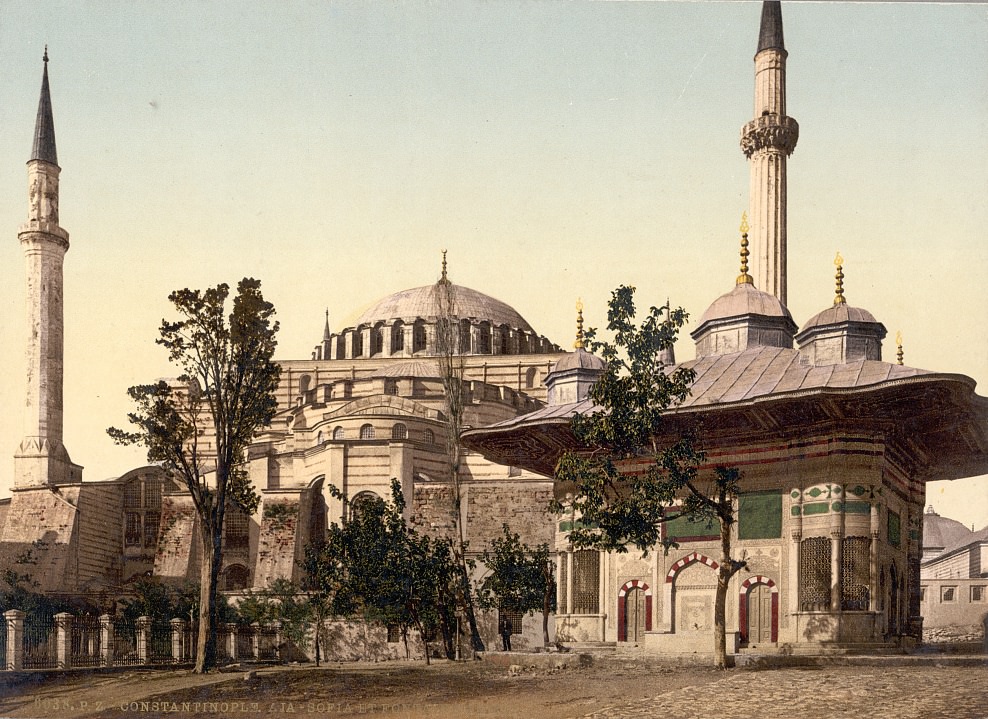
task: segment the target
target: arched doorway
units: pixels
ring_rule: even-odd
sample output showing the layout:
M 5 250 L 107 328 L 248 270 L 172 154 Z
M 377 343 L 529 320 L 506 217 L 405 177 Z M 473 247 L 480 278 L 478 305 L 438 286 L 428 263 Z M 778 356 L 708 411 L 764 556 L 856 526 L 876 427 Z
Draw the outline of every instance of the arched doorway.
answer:
M 652 630 L 652 593 L 647 584 L 638 580 L 633 580 L 626 583 L 618 593 L 618 641 L 637 642 L 641 640 L 645 632 Z
M 716 587 L 716 571 L 719 566 L 716 561 L 704 555 L 694 552 L 674 563 L 667 574 L 663 590 L 662 627 L 675 633 L 686 632 L 704 632 L 713 630 L 713 604 Z
M 773 580 L 759 575 L 748 579 L 741 584 L 739 600 L 739 628 L 742 634 L 741 640 L 752 644 L 765 643 L 778 641 L 778 588 Z

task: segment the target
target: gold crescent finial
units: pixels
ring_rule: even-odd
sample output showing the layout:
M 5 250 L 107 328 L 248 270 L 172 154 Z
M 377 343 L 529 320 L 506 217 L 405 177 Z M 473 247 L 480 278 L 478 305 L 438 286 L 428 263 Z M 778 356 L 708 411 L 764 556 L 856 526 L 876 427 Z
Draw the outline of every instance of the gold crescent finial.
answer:
M 446 261 L 447 250 L 443 248 L 442 253 L 442 270 L 441 281 L 445 283 L 449 280 L 447 280 L 447 259 Z
M 837 269 L 835 277 L 836 281 L 836 290 L 834 302 L 834 305 L 846 304 L 846 300 L 844 297 L 843 284 L 844 274 L 842 269 L 844 260 L 839 251 L 835 255 L 834 263 Z
M 897 364 L 903 365 L 904 355 L 902 341 L 902 335 L 901 330 L 897 332 L 896 336 L 897 352 Z
M 577 329 L 576 340 L 573 348 L 580 349 L 584 348 L 583 317 L 583 306 L 582 299 L 578 298 L 576 305 L 577 315 Z
M 748 273 L 748 265 L 747 263 L 749 254 L 748 245 L 748 232 L 749 228 L 747 220 L 747 213 L 743 211 L 740 229 L 742 234 L 741 241 L 741 249 L 740 253 L 741 261 L 740 274 L 737 278 L 736 285 L 748 284 L 753 285 L 753 279 Z

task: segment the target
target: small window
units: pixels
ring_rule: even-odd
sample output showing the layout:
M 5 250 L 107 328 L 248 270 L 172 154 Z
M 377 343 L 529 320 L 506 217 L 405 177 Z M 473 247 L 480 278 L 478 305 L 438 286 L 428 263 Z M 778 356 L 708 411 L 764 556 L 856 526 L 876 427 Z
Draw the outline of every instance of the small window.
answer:
M 384 333 L 383 324 L 380 324 L 373 329 L 371 335 L 371 355 L 374 356 L 383 353 L 384 341 Z
M 393 354 L 403 350 L 404 348 L 404 324 L 399 320 L 392 325 L 391 332 L 391 353 Z
M 947 586 L 941 588 L 941 602 L 946 603 L 956 602 L 956 587 L 945 587 Z
M 426 429 L 423 436 L 425 444 L 435 444 L 435 436 L 432 430 Z
M 249 545 L 249 535 L 248 516 L 238 508 L 230 506 L 227 510 L 224 520 L 224 549 L 246 549 Z
M 343 393 L 343 397 L 348 399 L 352 397 L 353 389 L 353 383 L 348 380 L 343 382 L 343 387 L 342 391 Z
M 148 548 L 152 548 L 156 547 L 160 521 L 160 511 L 145 512 L 144 533 L 144 546 Z
M 920 597 L 921 603 L 925 602 L 926 600 L 927 587 L 923 586 L 922 585 L 920 592 L 921 596 Z
M 510 626 L 510 633 L 513 635 L 522 635 L 522 627 L 523 613 L 505 610 L 499 610 L 499 626 L 506 625 Z
M 333 434 L 332 436 L 334 440 L 341 440 L 345 439 L 345 430 L 341 427 L 337 427 L 333 430 Z
M 358 329 L 353 332 L 352 349 L 352 357 L 357 358 L 363 356 L 364 353 L 362 329 Z
M 125 546 L 140 546 L 141 542 L 141 527 L 140 514 L 136 512 L 127 512 L 125 516 L 126 523 L 125 534 Z
M 317 434 L 316 439 L 316 444 L 317 446 L 322 444 L 323 443 L 325 439 L 323 431 L 320 430 Z
M 970 598 L 971 602 L 984 602 L 986 595 L 986 585 L 972 585 L 970 589 Z
M 400 633 L 399 628 L 397 624 L 387 624 L 387 643 L 398 643 L 400 640 Z
M 362 440 L 371 440 L 375 438 L 375 431 L 373 426 L 369 424 L 366 424 L 361 426 L 359 433 L 359 438 Z
M 393 425 L 392 432 L 392 440 L 403 440 L 407 439 L 408 433 L 406 425 L 400 423 Z
M 242 590 L 247 588 L 249 575 L 248 569 L 244 565 L 235 564 L 228 567 L 225 572 L 225 590 L 230 591 Z
M 386 379 L 384 385 L 384 392 L 386 395 L 397 396 L 398 394 L 398 384 L 397 380 L 391 379 Z
M 413 352 L 419 352 L 425 350 L 427 345 L 427 339 L 425 323 L 421 320 L 417 320 L 413 326 Z

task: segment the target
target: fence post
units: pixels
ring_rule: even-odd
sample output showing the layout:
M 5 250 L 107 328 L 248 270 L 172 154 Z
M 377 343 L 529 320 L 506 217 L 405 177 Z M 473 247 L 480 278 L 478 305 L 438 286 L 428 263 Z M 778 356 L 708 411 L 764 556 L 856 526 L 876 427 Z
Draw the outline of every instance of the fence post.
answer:
M 230 661 L 235 663 L 238 659 L 237 653 L 238 645 L 238 627 L 236 623 L 227 623 L 226 626 L 227 631 L 228 653 Z
M 101 637 L 101 664 L 107 667 L 112 666 L 114 655 L 114 630 L 112 618 L 109 614 L 104 614 L 99 616 Z
M 170 620 L 171 630 L 171 636 L 172 658 L 174 662 L 182 662 L 186 659 L 184 649 L 184 637 L 186 626 L 186 622 L 180 618 L 174 618 Z
M 282 660 L 282 654 L 281 650 L 282 640 L 282 634 L 281 630 L 282 626 L 280 621 L 276 621 L 271 624 L 275 634 L 274 636 L 276 657 L 279 661 Z
M 25 613 L 19 610 L 11 609 L 4 613 L 7 637 L 5 664 L 5 669 L 13 671 L 19 671 L 23 669 L 24 650 L 23 643 Z
M 255 622 L 251 624 L 252 634 L 252 652 L 254 660 L 258 660 L 261 658 L 260 649 L 260 638 L 261 626 L 259 622 Z
M 66 612 L 55 614 L 54 618 L 56 623 L 57 641 L 56 649 L 57 667 L 60 669 L 67 669 L 71 668 L 72 649 L 72 632 L 73 616 Z
M 150 657 L 149 646 L 151 618 L 146 616 L 142 616 L 137 618 L 135 625 L 136 633 L 136 647 L 138 662 L 140 664 L 148 664 Z

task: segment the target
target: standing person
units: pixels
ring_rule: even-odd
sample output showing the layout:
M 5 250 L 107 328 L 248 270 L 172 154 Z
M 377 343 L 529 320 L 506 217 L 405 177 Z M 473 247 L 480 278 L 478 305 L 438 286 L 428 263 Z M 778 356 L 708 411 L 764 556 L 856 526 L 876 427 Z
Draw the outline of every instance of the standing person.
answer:
M 511 651 L 511 631 L 512 627 L 510 619 L 504 612 L 499 611 L 499 630 L 502 640 L 502 645 L 503 651 Z

